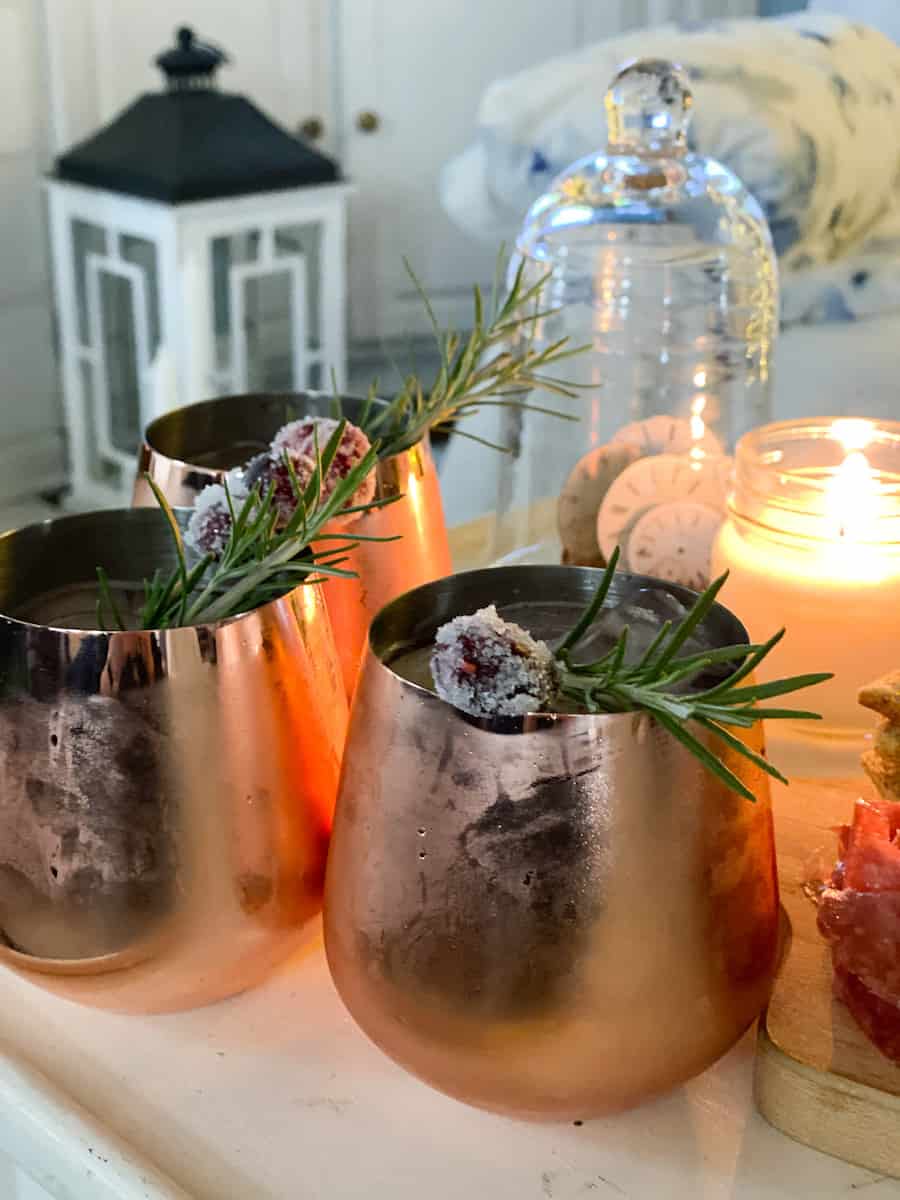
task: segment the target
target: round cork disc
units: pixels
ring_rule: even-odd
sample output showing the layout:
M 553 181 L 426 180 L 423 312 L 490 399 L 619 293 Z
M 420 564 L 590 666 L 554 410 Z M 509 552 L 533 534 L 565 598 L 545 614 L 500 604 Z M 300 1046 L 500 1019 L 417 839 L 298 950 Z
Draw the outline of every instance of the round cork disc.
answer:
M 636 453 L 631 446 L 624 444 L 608 444 L 594 448 L 577 461 L 560 493 L 557 508 L 557 523 L 563 550 L 563 561 L 575 565 L 597 565 L 603 561 L 597 541 L 597 515 L 603 500 L 613 482 L 635 459 Z

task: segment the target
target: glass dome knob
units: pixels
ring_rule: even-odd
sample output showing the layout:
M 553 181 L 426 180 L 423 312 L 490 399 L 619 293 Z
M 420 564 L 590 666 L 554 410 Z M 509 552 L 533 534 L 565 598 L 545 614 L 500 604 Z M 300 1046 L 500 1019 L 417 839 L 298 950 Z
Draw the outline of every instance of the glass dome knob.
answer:
M 612 81 L 605 97 L 610 152 L 643 156 L 682 154 L 687 147 L 687 135 L 693 98 L 687 73 L 681 66 L 665 59 L 645 58 L 630 61 L 621 68 Z

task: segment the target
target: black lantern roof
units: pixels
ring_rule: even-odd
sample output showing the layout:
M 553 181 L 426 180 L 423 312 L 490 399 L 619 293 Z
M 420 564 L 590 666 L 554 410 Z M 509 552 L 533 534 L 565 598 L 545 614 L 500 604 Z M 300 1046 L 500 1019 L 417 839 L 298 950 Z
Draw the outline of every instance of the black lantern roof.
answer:
M 200 43 L 189 28 L 177 32 L 177 45 L 155 59 L 167 79 L 167 92 L 145 94 L 102 129 L 55 160 L 55 177 L 60 179 L 174 204 L 331 182 L 340 178 L 337 163 L 286 132 L 244 97 L 220 92 L 215 85 L 216 70 L 228 59 L 220 49 Z

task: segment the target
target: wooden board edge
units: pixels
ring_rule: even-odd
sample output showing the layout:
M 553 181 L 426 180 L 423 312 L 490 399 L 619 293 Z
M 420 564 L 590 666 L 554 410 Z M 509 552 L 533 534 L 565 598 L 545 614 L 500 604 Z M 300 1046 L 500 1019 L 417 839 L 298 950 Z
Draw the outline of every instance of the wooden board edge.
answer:
M 758 1111 L 770 1124 L 795 1140 L 858 1166 L 900 1178 L 900 1097 L 837 1075 L 820 1071 L 789 1056 L 771 1041 L 763 1019 L 759 1025 L 754 1075 L 754 1098 Z

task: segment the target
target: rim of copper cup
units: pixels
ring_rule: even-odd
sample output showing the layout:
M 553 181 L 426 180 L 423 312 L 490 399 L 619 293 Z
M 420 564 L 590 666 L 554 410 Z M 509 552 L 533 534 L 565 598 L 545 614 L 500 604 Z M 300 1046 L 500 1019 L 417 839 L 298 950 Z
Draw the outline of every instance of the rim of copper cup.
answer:
M 58 634 L 104 637 L 168 634 L 184 630 L 203 630 L 213 633 L 256 613 L 260 613 L 290 597 L 298 588 L 311 586 L 304 581 L 288 592 L 254 609 L 240 612 L 213 622 L 201 622 L 176 626 L 145 628 L 105 629 L 49 624 L 33 621 L 7 611 L 0 605 L 0 619 L 28 629 L 43 630 Z M 112 519 L 118 517 L 135 524 L 161 523 L 167 528 L 166 516 L 159 508 L 132 508 L 104 509 L 52 517 L 0 533 L 0 577 L 3 573 L 3 551 L 8 540 L 26 535 L 35 539 L 48 537 L 50 528 L 94 523 L 101 518 Z M 113 580 L 111 586 L 141 587 L 140 580 Z M 190 509 L 176 508 L 172 510 L 183 527 Z M 72 586 L 92 584 L 91 578 L 70 580 Z M 151 567 L 165 567 L 168 563 L 157 561 Z M 152 569 L 145 573 L 148 578 Z M 174 556 L 171 565 L 175 565 Z
M 367 637 L 368 649 L 377 663 L 416 696 L 442 706 L 456 718 L 483 731 L 504 734 L 527 733 L 565 723 L 589 721 L 593 723 L 632 719 L 638 714 L 634 711 L 615 713 L 565 712 L 542 711 L 514 716 L 475 716 L 457 708 L 428 688 L 397 673 L 390 662 L 403 652 L 428 644 L 440 624 L 493 602 L 502 608 L 508 602 L 498 597 L 485 598 L 464 608 L 442 613 L 427 633 L 428 622 L 422 621 L 420 636 L 413 628 L 412 636 L 404 640 L 382 641 L 383 627 L 399 610 L 407 606 L 425 613 L 434 611 L 427 603 L 429 595 L 444 587 L 449 597 L 455 590 L 451 585 L 454 581 L 494 579 L 499 585 L 503 576 L 533 576 L 540 573 L 571 579 L 573 572 L 594 584 L 584 597 L 585 606 L 604 573 L 603 568 L 582 567 L 550 564 L 525 565 L 481 568 L 457 573 L 419 586 L 404 593 L 383 607 L 372 620 Z M 611 594 L 618 581 L 639 589 L 662 590 L 689 607 L 699 594 L 683 586 L 653 577 L 627 572 L 616 572 Z M 729 624 L 734 637 L 712 643 L 710 650 L 728 645 L 751 644 L 748 633 L 739 618 L 723 604 L 715 602 L 699 629 L 708 628 L 708 619 L 714 616 Z M 528 603 L 528 596 L 523 593 L 511 602 Z M 716 675 L 715 682 L 723 682 L 728 676 Z
M 288 421 L 301 419 L 308 414 L 301 411 L 299 406 L 305 397 L 330 402 L 335 399 L 335 393 L 318 390 L 306 390 L 298 392 L 261 392 L 231 393 L 206 399 L 195 404 L 180 406 L 155 418 L 145 427 L 142 437 L 142 445 L 156 456 L 176 466 L 189 471 L 207 471 L 211 474 L 226 474 L 226 469 L 188 461 L 161 448 L 153 439 L 159 437 L 163 427 L 181 413 L 209 410 L 225 405 L 241 406 L 253 401 L 299 403 L 296 415 L 288 417 Z M 430 444 L 430 433 L 426 429 L 416 441 L 403 449 L 378 460 L 376 467 L 410 451 L 422 443 Z M 367 397 L 348 393 L 338 393 L 336 398 L 342 403 L 349 402 L 361 406 L 367 402 Z M 378 408 L 386 408 L 390 401 L 376 396 L 371 403 Z M 203 453 L 213 453 L 211 449 Z

